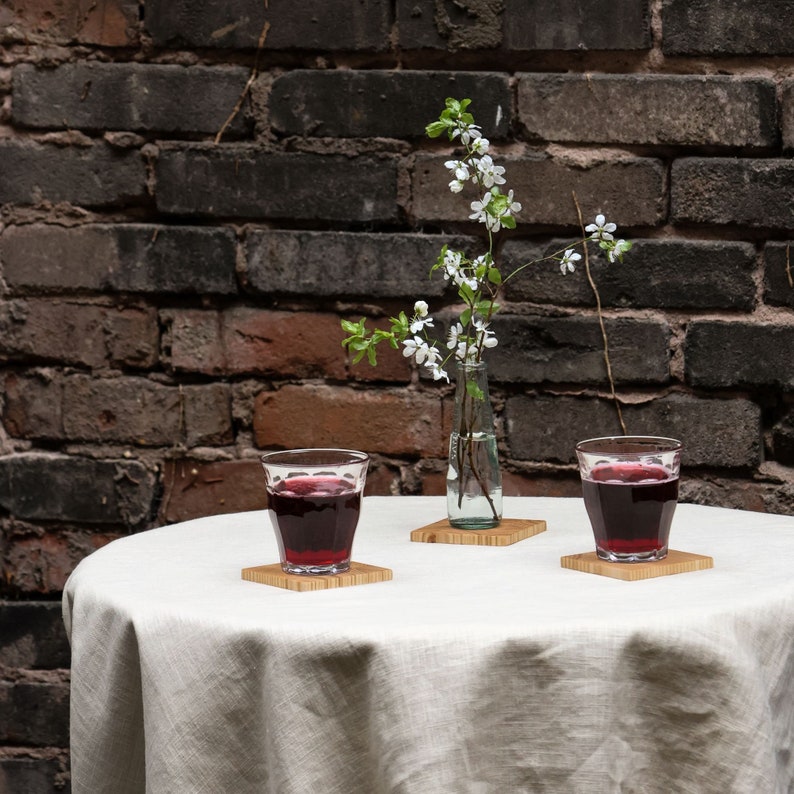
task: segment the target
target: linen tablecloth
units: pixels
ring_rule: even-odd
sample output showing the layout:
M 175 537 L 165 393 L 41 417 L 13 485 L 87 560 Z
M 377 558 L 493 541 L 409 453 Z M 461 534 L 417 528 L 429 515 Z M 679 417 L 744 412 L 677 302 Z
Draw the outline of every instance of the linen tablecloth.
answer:
M 72 647 L 71 753 L 73 794 L 228 792 L 407 794 L 518 792 L 767 793 L 792 791 L 794 779 L 794 518 L 679 504 L 671 532 L 670 548 L 713 556 L 713 570 L 630 582 L 562 569 L 560 556 L 593 550 L 592 535 L 581 499 L 506 498 L 506 517 L 546 519 L 548 531 L 508 547 L 459 546 L 410 542 L 409 531 L 444 517 L 445 501 L 437 497 L 366 497 L 354 547 L 354 560 L 393 569 L 392 582 L 312 592 L 295 592 L 241 580 L 241 568 L 278 561 L 277 546 L 265 511 L 193 520 L 115 541 L 82 561 L 67 583 L 62 607 Z

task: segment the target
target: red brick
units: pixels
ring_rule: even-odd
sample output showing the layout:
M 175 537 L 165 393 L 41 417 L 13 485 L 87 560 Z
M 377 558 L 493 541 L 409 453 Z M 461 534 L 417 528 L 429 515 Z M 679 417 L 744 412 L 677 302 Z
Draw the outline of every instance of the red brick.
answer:
M 62 591 L 67 578 L 80 561 L 94 551 L 121 535 L 117 533 L 107 532 L 97 533 L 78 530 L 54 532 L 27 531 L 18 527 L 10 531 L 6 529 L 5 533 L 6 538 L 2 556 L 5 584 L 12 592 L 26 594 L 56 594 Z
M 245 373 L 301 377 L 324 376 L 342 379 L 346 377 L 345 353 L 340 344 L 344 335 L 337 315 L 306 312 L 281 312 L 238 307 L 224 312 L 212 312 L 197 310 L 176 310 L 165 315 L 170 321 L 171 364 L 175 370 L 217 375 Z
M 171 523 L 183 521 L 203 516 L 265 509 L 267 505 L 264 474 L 260 463 L 257 459 L 213 462 L 208 463 L 185 459 L 166 461 L 163 476 L 164 494 L 158 521 Z
M 16 300 L 4 305 L 0 303 L 0 356 L 29 357 L 43 361 L 97 367 L 119 364 L 141 367 L 152 367 L 158 360 L 158 333 L 156 312 L 152 309 L 126 308 L 122 309 L 74 300 L 42 299 L 32 298 L 25 301 Z
M 522 474 L 503 470 L 502 476 L 503 484 L 503 495 L 508 496 L 569 497 L 580 498 L 582 494 L 581 489 L 581 483 L 578 475 L 572 474 L 568 478 L 558 477 L 534 476 L 530 474 Z
M 75 42 L 113 47 L 122 47 L 134 44 L 138 41 L 138 0 L 51 0 L 8 0 L 2 4 L 8 11 L 10 19 L 0 38 L 12 41 L 18 40 L 49 43 L 64 43 Z
M 253 423 L 257 446 L 264 448 L 276 447 L 285 448 L 332 446 L 361 449 L 366 452 L 417 457 L 446 455 L 446 439 L 442 430 L 441 398 L 422 395 L 404 389 L 397 391 L 368 392 L 351 389 L 309 385 L 297 386 L 288 385 L 276 391 L 260 393 L 255 400 Z

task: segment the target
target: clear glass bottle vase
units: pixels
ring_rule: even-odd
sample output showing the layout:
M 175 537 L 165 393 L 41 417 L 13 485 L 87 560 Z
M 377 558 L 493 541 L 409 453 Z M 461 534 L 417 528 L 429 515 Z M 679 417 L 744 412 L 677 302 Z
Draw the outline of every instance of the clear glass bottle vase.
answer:
M 455 528 L 472 530 L 493 528 L 499 525 L 502 517 L 502 488 L 493 415 L 488 389 L 487 366 L 484 362 L 473 364 L 457 364 L 453 425 L 450 438 L 447 483 L 447 506 L 449 523 Z

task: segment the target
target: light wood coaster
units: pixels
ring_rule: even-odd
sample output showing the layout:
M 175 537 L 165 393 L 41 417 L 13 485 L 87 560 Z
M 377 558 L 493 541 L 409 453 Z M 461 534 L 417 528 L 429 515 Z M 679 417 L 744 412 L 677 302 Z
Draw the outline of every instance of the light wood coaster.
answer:
M 453 528 L 449 523 L 447 518 L 411 531 L 411 541 L 429 543 L 440 543 L 464 545 L 507 546 L 546 531 L 546 522 L 542 520 L 516 519 L 503 519 L 497 528 L 478 530 L 465 530 Z
M 295 591 L 310 591 L 353 586 L 388 581 L 392 579 L 393 573 L 391 569 L 351 561 L 350 568 L 347 572 L 329 575 L 310 575 L 290 574 L 283 572 L 280 563 L 246 568 L 242 568 L 242 579 L 252 582 L 274 586 Z
M 713 557 L 673 550 L 669 550 L 667 555 L 663 560 L 633 563 L 611 562 L 601 560 L 594 551 L 561 557 L 561 564 L 564 568 L 630 581 L 677 574 L 713 568 Z

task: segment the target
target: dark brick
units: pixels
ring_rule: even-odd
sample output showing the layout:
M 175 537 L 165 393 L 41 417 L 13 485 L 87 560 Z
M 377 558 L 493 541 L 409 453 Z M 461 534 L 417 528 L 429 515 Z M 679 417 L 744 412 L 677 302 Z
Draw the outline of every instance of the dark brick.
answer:
M 356 0 L 352 1 L 304 0 L 299 13 L 288 3 L 263 3 L 259 0 L 232 0 L 222 3 L 205 3 L 198 5 L 190 0 L 147 0 L 145 26 L 157 46 L 187 46 L 248 49 L 257 48 L 261 33 L 266 20 L 270 25 L 265 44 L 265 50 L 348 50 L 381 51 L 389 48 L 390 4 L 384 0 Z
M 38 69 L 27 63 L 14 67 L 12 118 L 17 125 L 40 128 L 99 130 L 159 131 L 169 133 L 215 133 L 219 131 L 235 106 L 248 80 L 249 70 L 242 67 L 213 67 L 94 62 L 62 65 L 54 69 Z M 228 134 L 244 134 L 252 125 L 249 106 L 243 105 L 228 128 Z
M 738 478 L 716 477 L 710 475 L 701 479 L 691 476 L 683 477 L 680 485 L 679 500 L 685 502 L 741 510 L 789 515 L 794 515 L 794 485 L 777 482 L 761 482 Z
M 64 382 L 63 410 L 65 435 L 70 439 L 130 442 L 140 445 L 165 445 L 175 443 L 180 437 L 180 421 L 181 409 L 180 396 L 177 389 L 160 386 L 145 379 L 123 379 L 95 380 L 89 377 L 72 377 Z
M 510 50 L 632 50 L 649 49 L 651 45 L 650 16 L 648 0 L 536 0 L 530 4 L 520 0 L 505 0 L 504 23 L 504 48 Z
M 267 500 L 263 470 L 258 459 L 213 462 L 209 463 L 184 459 L 166 461 L 163 478 L 165 490 L 159 520 L 170 523 L 184 521 L 208 515 L 267 509 Z
M 607 377 L 603 354 L 603 342 L 597 318 L 576 316 L 567 317 L 521 316 L 497 315 L 492 324 L 500 343 L 488 353 L 489 372 L 493 380 L 518 383 L 584 383 L 606 385 Z M 606 319 L 606 325 L 613 378 L 620 383 L 666 383 L 669 379 L 669 328 L 661 322 L 624 319 Z
M 503 40 L 503 8 L 498 4 L 477 1 L 452 4 L 441 4 L 428 0 L 398 0 L 396 7 L 397 32 L 400 48 L 407 50 L 423 49 L 462 50 L 481 50 L 499 47 Z
M 646 49 L 650 47 L 650 25 L 648 4 L 642 0 L 573 0 L 563 3 L 552 0 L 537 0 L 530 4 L 517 0 L 505 0 L 502 5 L 473 0 L 463 3 L 436 4 L 431 0 L 399 0 L 397 4 L 397 19 L 400 48 L 408 50 L 423 49 L 477 50 L 499 47 L 503 50 L 522 51 L 549 50 L 627 50 Z
M 122 204 L 141 201 L 146 193 L 146 173 L 142 157 L 137 151 L 115 149 L 103 144 L 69 148 L 17 140 L 1 140 L 0 145 L 0 203 L 39 204 L 44 201 L 55 202 L 67 202 L 88 207 Z
M 97 378 L 74 376 L 61 379 L 27 378 L 13 374 L 6 377 L 6 403 L 3 417 L 9 432 L 21 439 L 62 439 L 152 446 L 185 443 L 189 446 L 231 443 L 232 434 L 229 386 L 219 383 L 177 388 L 160 385 L 143 378 Z
M 671 180 L 672 214 L 674 222 L 733 224 L 748 226 L 791 229 L 794 224 L 794 161 L 782 159 L 684 158 L 673 163 Z
M 295 153 L 286 154 L 239 147 L 207 148 L 196 147 L 182 150 L 163 150 L 156 166 L 158 208 L 167 213 L 266 218 L 322 219 L 344 221 L 397 220 L 397 169 L 394 160 Z
M 682 439 L 684 446 L 682 464 L 684 468 L 707 466 L 731 468 L 751 468 L 761 462 L 761 419 L 759 406 L 745 400 L 710 400 L 674 394 L 669 396 L 639 404 L 622 405 L 622 413 L 629 433 L 658 435 Z M 610 401 L 591 398 L 518 396 L 508 399 L 505 410 L 508 444 L 513 458 L 542 462 L 575 463 L 575 444 L 586 438 L 622 434 L 614 405 Z
M 472 97 L 476 100 L 470 109 L 480 124 L 488 123 L 488 138 L 502 138 L 507 134 L 511 113 L 511 99 L 507 75 L 473 72 L 361 71 L 346 70 L 338 71 L 295 70 L 275 78 L 269 102 L 271 127 L 284 134 L 342 137 L 372 137 L 376 136 L 402 138 L 424 137 L 426 125 L 439 117 L 445 97 Z
M 685 369 L 687 382 L 695 386 L 711 388 L 729 388 L 739 386 L 773 386 L 787 390 L 794 390 L 794 326 L 789 325 L 755 324 L 744 322 L 703 321 L 691 321 L 686 334 Z
M 121 524 L 129 526 L 139 525 L 148 518 L 154 494 L 154 477 L 140 462 L 123 460 L 101 460 L 42 453 L 22 453 L 0 459 L 0 508 L 20 519 L 73 521 L 91 524 Z
M 138 367 L 152 366 L 158 359 L 158 339 L 157 316 L 155 309 L 117 308 L 68 300 L 30 298 L 0 304 L 0 357 L 23 358 L 32 361 L 62 363 L 94 367 L 122 364 Z
M 794 149 L 794 79 L 784 80 L 782 85 L 781 102 L 782 109 L 781 120 L 783 143 L 784 148 L 791 150 Z
M 767 147 L 777 144 L 775 85 L 772 80 L 714 75 L 618 75 L 589 73 L 585 75 L 559 74 L 522 74 L 518 86 L 518 109 L 520 122 L 531 137 L 551 141 L 737 147 Z
M 764 301 L 769 304 L 794 308 L 794 243 L 788 242 L 784 243 L 770 242 L 764 247 Z
M 604 307 L 717 308 L 750 310 L 754 306 L 756 289 L 753 275 L 756 254 L 754 246 L 748 243 L 713 241 L 637 239 L 623 261 L 610 264 L 596 246 L 590 245 L 591 271 Z M 594 306 L 595 300 L 580 260 L 575 274 L 561 275 L 557 262 L 547 261 L 529 266 L 505 284 L 505 294 L 511 300 L 531 301 L 539 303 Z M 562 250 L 566 245 L 565 240 L 555 240 L 545 245 L 509 239 L 503 247 L 503 271 L 506 275 L 523 264 Z
M 38 290 L 81 291 L 85 290 L 160 293 L 234 294 L 237 290 L 235 273 L 236 245 L 234 233 L 227 229 L 136 224 L 112 225 L 99 224 L 68 228 L 54 225 L 32 224 L 7 227 L 0 238 L 0 253 L 4 266 L 4 278 L 9 288 L 15 291 L 29 288 Z
M 61 0 L 4 0 L 2 24 L 0 28 L 0 41 L 31 43 L 58 44 L 76 43 L 85 44 L 95 44 L 107 47 L 125 47 L 138 43 L 138 0 L 78 0 L 66 3 Z
M 61 381 L 54 379 L 48 372 L 26 375 L 12 372 L 7 375 L 3 383 L 5 399 L 3 406 L 2 418 L 5 428 L 10 435 L 17 438 L 60 440 L 64 438 L 63 421 L 63 386 Z
M 68 784 L 64 785 L 63 780 L 64 775 L 59 762 L 50 758 L 21 757 L 0 758 L 0 794 L 69 794 L 70 788 Z
M 692 55 L 702 54 L 721 55 L 794 55 L 794 29 L 786 22 L 794 13 L 794 3 L 789 0 L 664 0 L 662 11 L 662 50 L 667 55 Z
M 60 602 L 39 601 L 37 602 L 0 602 L 0 667 L 31 669 L 47 669 L 68 668 L 70 664 L 70 649 L 64 628 Z
M 775 460 L 779 463 L 791 466 L 794 465 L 794 409 L 792 409 L 772 428 L 772 448 Z
M 69 746 L 69 686 L 65 683 L 32 683 L 24 682 L 16 683 L 0 682 L 0 741 L 31 746 Z
M 253 426 L 257 446 L 261 448 L 336 446 L 360 449 L 381 454 L 440 457 L 447 455 L 448 437 L 442 418 L 442 402 L 440 398 L 402 390 L 376 392 L 305 384 L 285 386 L 275 391 L 259 393 L 254 404 Z M 323 421 L 317 424 L 305 421 L 307 416 L 322 416 Z
M 315 377 L 320 376 L 342 379 L 346 378 L 345 355 L 340 343 L 344 336 L 338 315 L 310 312 L 279 312 L 238 306 L 223 312 L 212 312 L 196 310 L 175 310 L 164 315 L 169 322 L 169 333 L 166 341 L 171 351 L 171 364 L 175 370 L 220 375 L 246 373 L 285 377 Z
M 514 190 L 516 199 L 523 205 L 517 219 L 519 230 L 523 224 L 579 225 L 571 195 L 575 191 L 587 223 L 600 212 L 621 226 L 656 225 L 662 222 L 665 213 L 663 164 L 656 159 L 625 156 L 611 161 L 595 160 L 580 166 L 545 154 L 533 153 L 520 158 L 494 154 L 494 160 L 506 167 L 506 188 Z M 443 164 L 445 157 L 438 155 L 418 155 L 412 181 L 414 215 L 421 221 L 465 220 L 470 213 L 469 204 L 475 197 L 470 190 L 460 194 L 451 194 L 448 189 L 449 173 Z
M 248 232 L 246 239 L 247 278 L 249 284 L 255 291 L 270 295 L 289 294 L 304 296 L 361 296 L 384 298 L 399 297 L 415 299 L 442 296 L 448 284 L 439 273 L 428 279 L 430 269 L 437 259 L 443 244 L 458 249 L 472 249 L 479 244 L 478 238 L 443 235 L 397 234 L 383 233 L 307 232 L 268 230 L 257 230 Z

